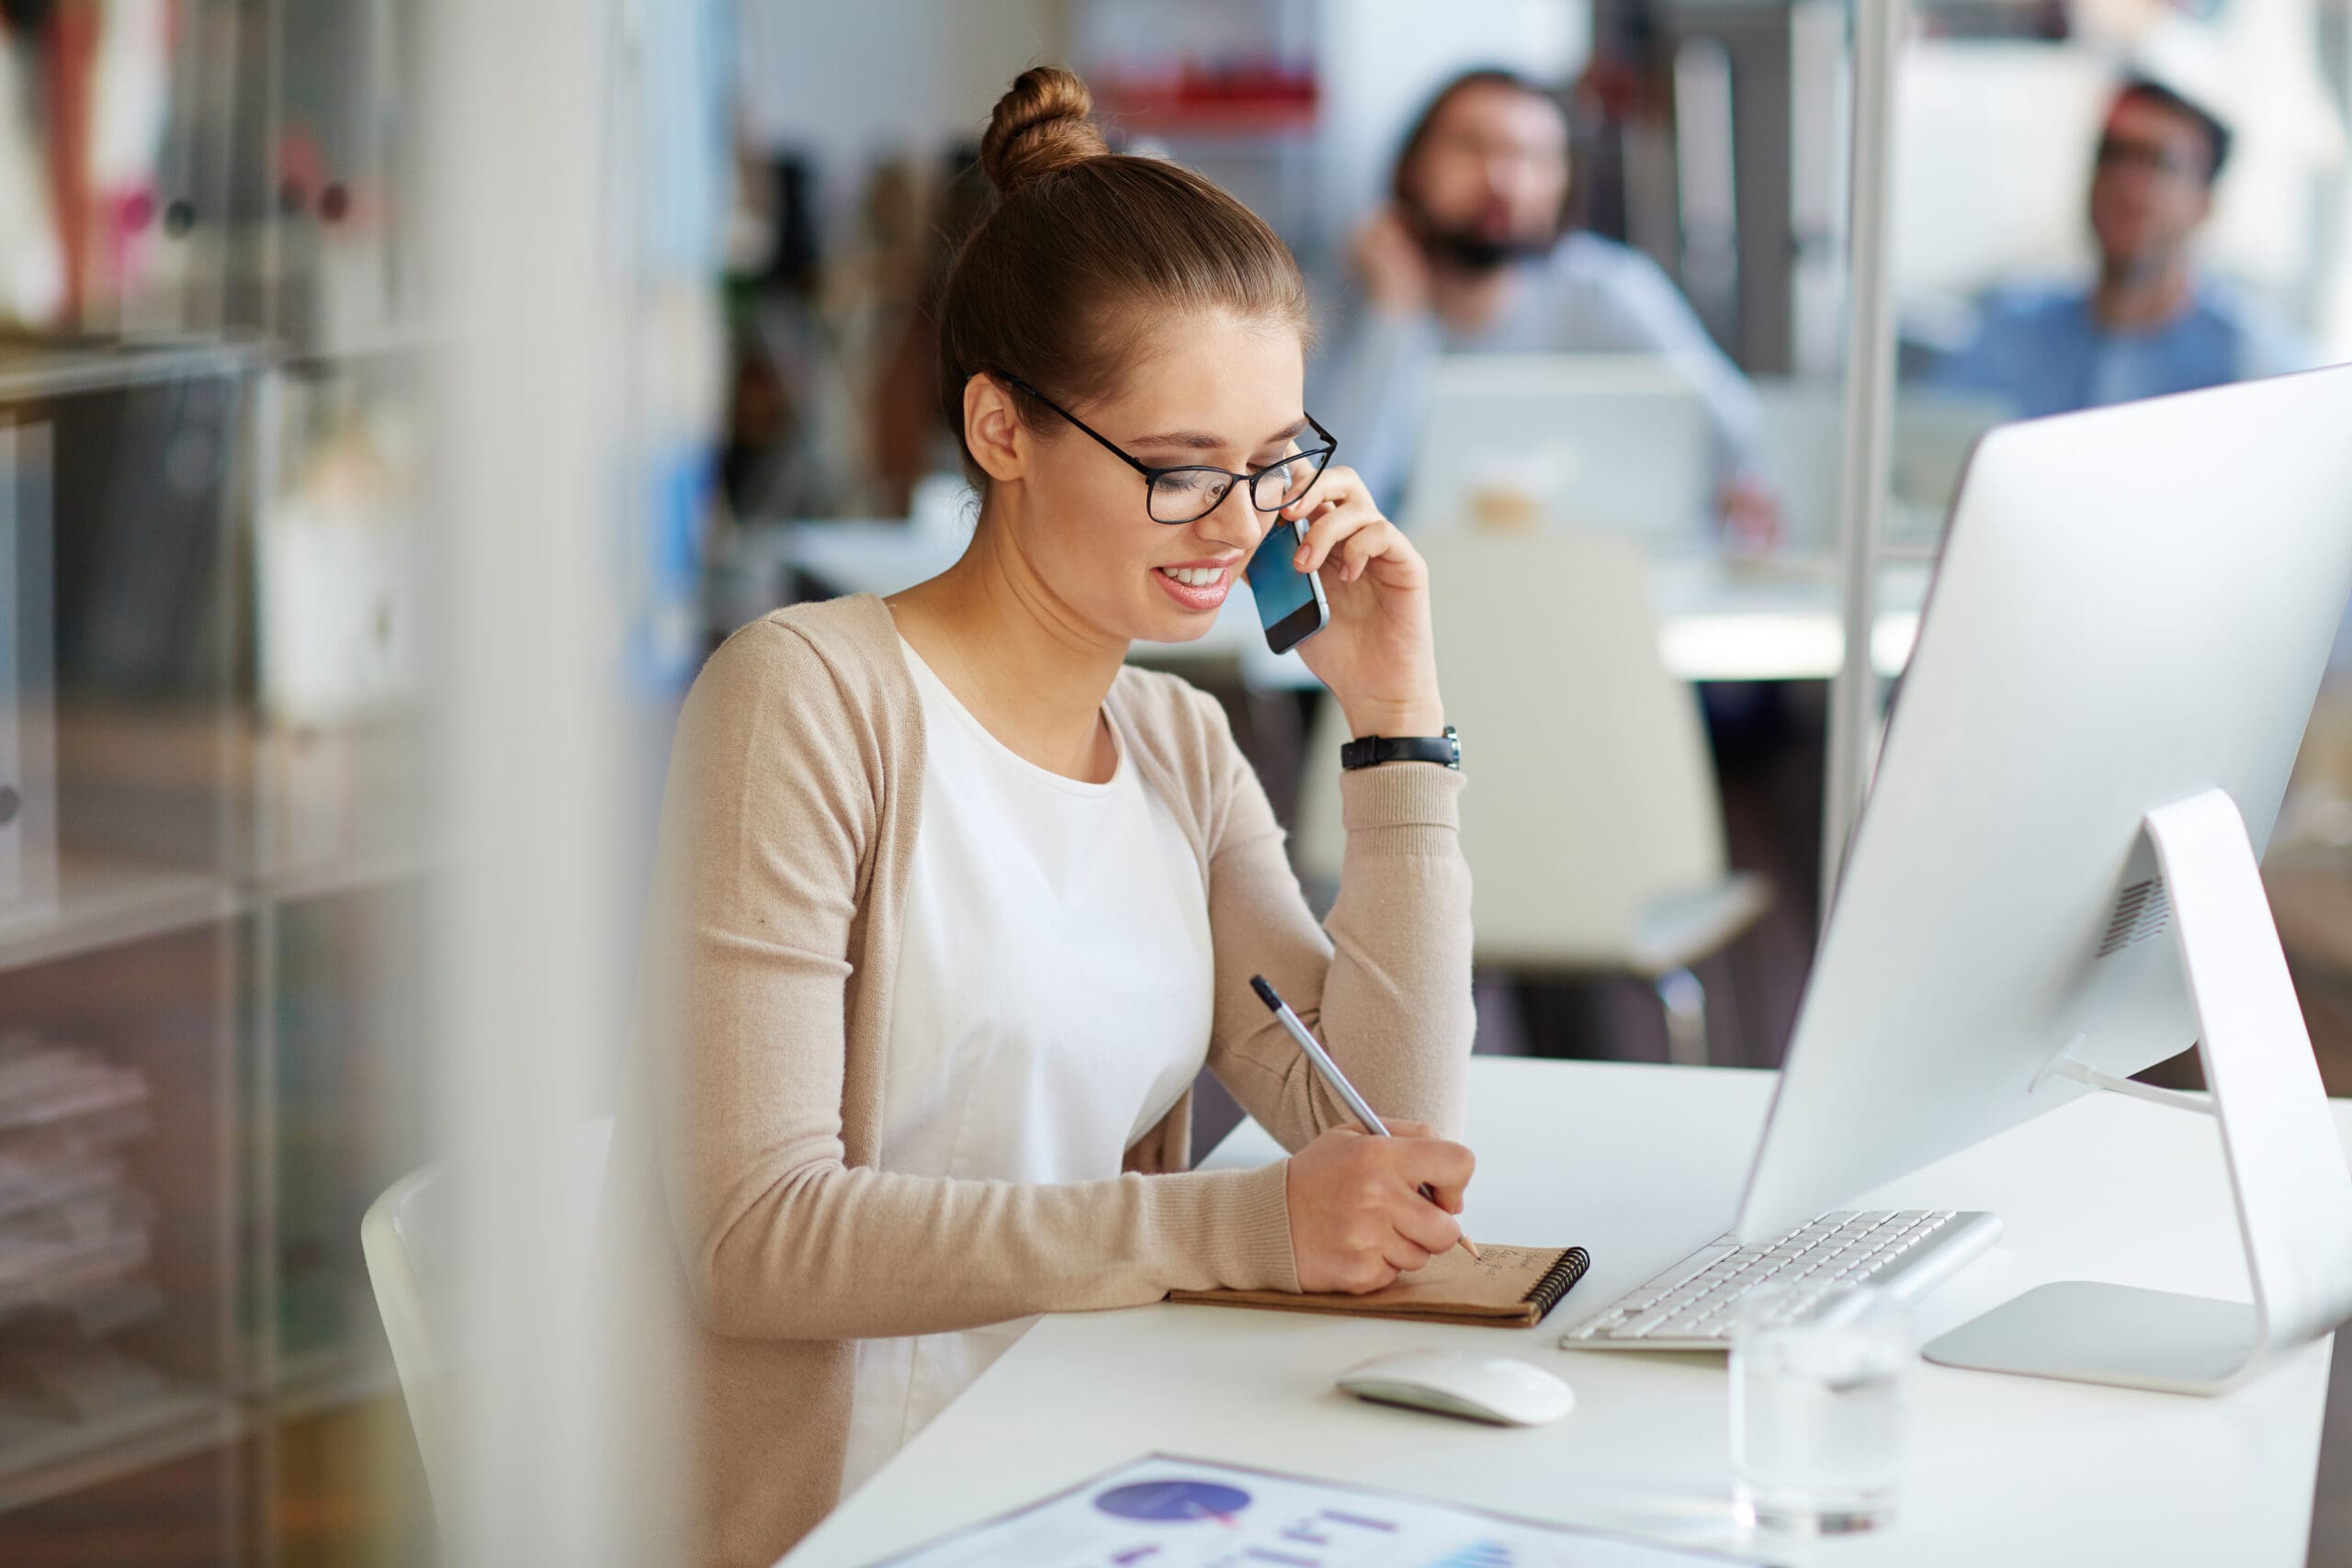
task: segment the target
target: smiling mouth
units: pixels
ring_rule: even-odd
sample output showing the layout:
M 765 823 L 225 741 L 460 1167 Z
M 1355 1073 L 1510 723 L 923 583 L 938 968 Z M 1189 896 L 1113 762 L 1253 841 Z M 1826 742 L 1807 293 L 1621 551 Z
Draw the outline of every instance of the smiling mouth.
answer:
M 1229 571 L 1229 568 L 1180 568 L 1159 567 L 1153 570 L 1175 581 L 1190 587 L 1204 588 L 1216 585 L 1225 581 Z

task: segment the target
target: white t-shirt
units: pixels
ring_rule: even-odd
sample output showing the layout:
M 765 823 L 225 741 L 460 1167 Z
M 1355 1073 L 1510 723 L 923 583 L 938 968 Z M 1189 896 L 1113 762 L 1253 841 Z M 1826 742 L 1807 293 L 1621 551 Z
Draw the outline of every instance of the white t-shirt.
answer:
M 1075 1182 L 1117 1176 L 1127 1148 L 1170 1111 L 1204 1066 L 1212 1021 L 1213 964 L 1204 887 L 1197 860 L 1167 804 L 1148 788 L 1131 761 L 1133 745 L 1112 720 L 1119 760 L 1108 784 L 1080 783 L 1036 767 L 996 740 L 903 640 L 901 646 L 922 702 L 926 745 L 921 822 L 913 853 L 887 1049 L 876 1167 L 909 1175 L 1029 1183 Z M 847 1495 L 978 1376 L 1027 1325 L 1016 1323 L 959 1333 L 857 1341 L 854 1404 L 842 1495 Z

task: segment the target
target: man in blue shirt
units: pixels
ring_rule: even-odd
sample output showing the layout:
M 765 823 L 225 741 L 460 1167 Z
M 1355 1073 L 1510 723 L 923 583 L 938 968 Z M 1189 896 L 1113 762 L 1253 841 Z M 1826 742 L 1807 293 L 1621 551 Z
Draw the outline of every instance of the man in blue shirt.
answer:
M 1716 344 L 1666 273 L 1644 254 L 1566 223 L 1571 172 L 1568 123 L 1559 98 L 1539 85 L 1507 70 L 1465 72 L 1438 92 L 1405 140 L 1392 176 L 1392 198 L 1358 229 L 1351 249 L 1357 295 L 1340 312 L 1346 330 L 1318 373 L 1314 402 L 1355 456 L 1351 459 L 1374 494 L 1395 507 L 1419 442 L 1436 361 L 1447 355 L 1490 353 L 1639 354 L 1661 355 L 1675 364 L 1705 401 L 1721 456 L 1727 524 L 1735 536 L 1762 539 L 1775 528 L 1772 498 L 1756 476 L 1757 403 L 1751 386 Z
M 2093 288 L 2009 288 L 1986 300 L 1974 341 L 1928 376 L 1932 386 L 1998 394 L 2022 416 L 2038 416 L 2201 388 L 2304 367 L 2310 353 L 2291 332 L 2235 293 L 2198 276 L 2188 255 L 2192 237 L 2210 212 L 2213 185 L 2230 152 L 2231 133 L 2213 114 L 2161 85 L 2141 78 L 2119 89 L 2101 134 L 2089 196 L 2089 220 L 2100 256 L 2099 276 Z

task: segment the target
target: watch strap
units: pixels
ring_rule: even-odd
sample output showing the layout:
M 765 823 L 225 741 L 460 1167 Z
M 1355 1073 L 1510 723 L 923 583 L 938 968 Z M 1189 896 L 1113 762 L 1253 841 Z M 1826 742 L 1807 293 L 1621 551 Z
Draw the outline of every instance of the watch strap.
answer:
M 1460 765 L 1460 747 L 1456 729 L 1449 724 L 1439 737 L 1396 738 L 1372 735 L 1345 741 L 1340 750 L 1341 769 L 1351 771 L 1375 766 L 1385 762 L 1405 761 L 1429 762 L 1458 770 Z

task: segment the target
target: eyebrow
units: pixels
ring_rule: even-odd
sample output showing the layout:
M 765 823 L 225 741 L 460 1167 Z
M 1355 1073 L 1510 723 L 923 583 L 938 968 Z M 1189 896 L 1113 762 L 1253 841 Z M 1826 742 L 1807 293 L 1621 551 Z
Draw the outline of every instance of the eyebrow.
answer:
M 1213 451 L 1228 445 L 1223 437 L 1212 433 L 1195 430 L 1181 430 L 1141 436 L 1129 443 L 1136 446 L 1179 447 L 1196 450 Z M 1304 416 L 1258 445 L 1268 446 L 1290 440 L 1308 429 Z

